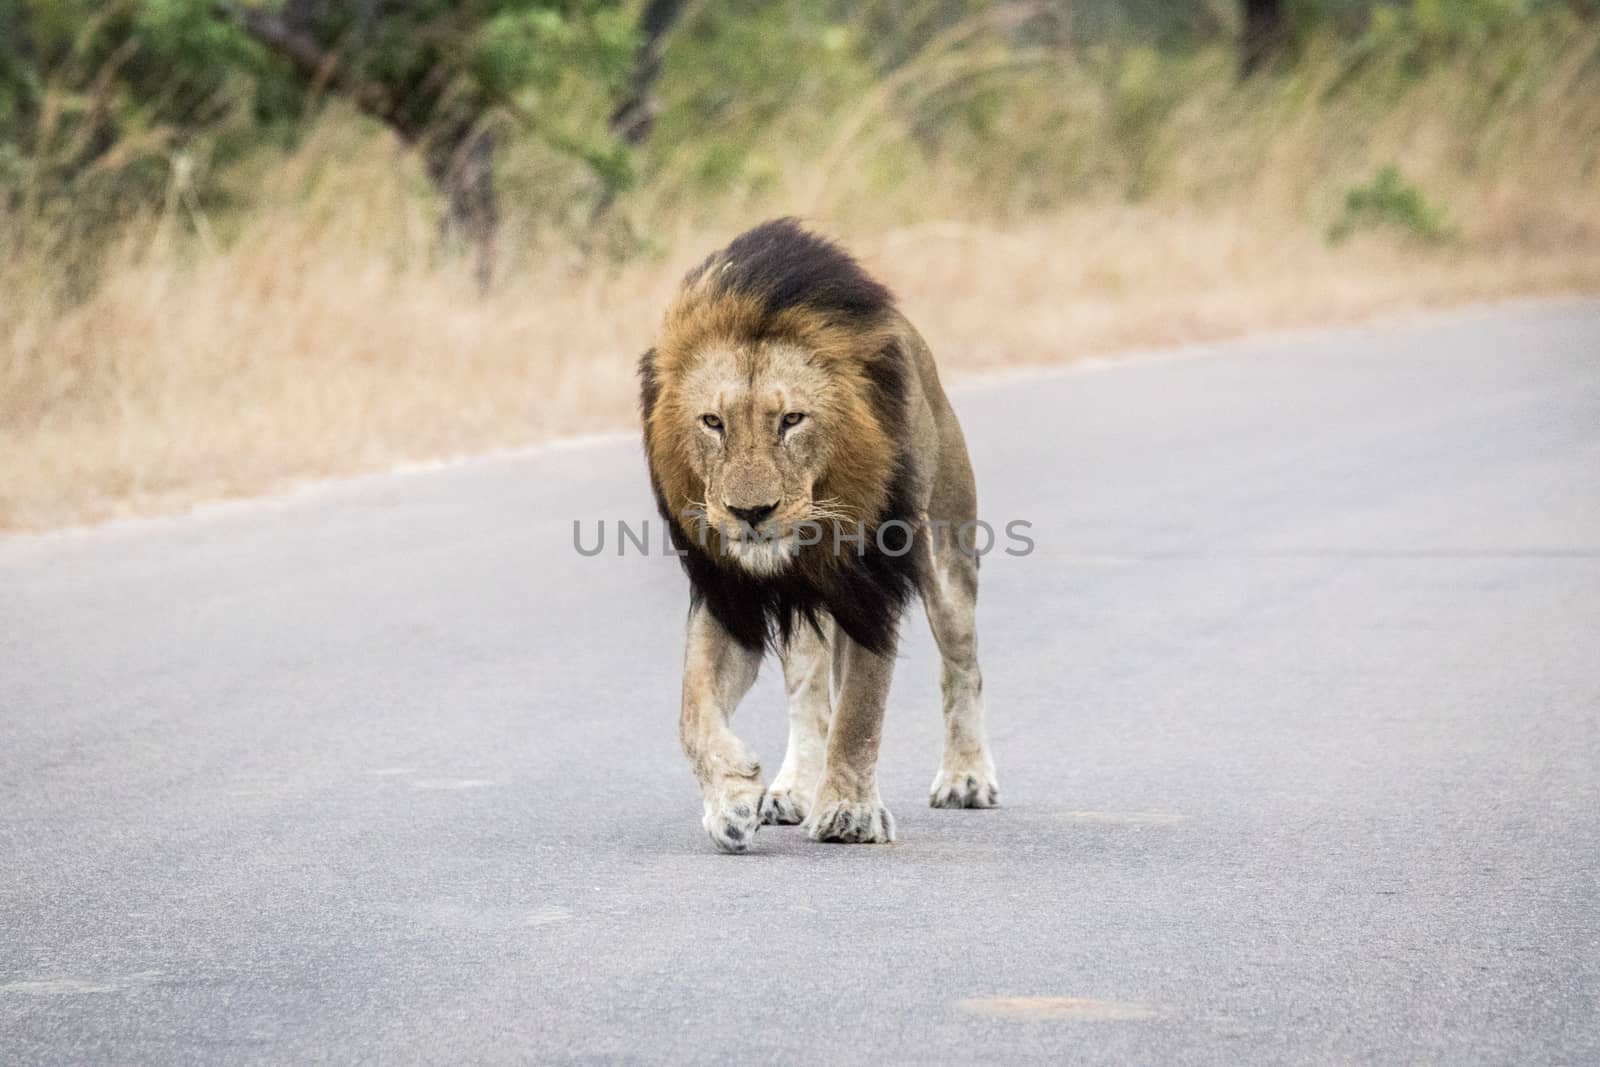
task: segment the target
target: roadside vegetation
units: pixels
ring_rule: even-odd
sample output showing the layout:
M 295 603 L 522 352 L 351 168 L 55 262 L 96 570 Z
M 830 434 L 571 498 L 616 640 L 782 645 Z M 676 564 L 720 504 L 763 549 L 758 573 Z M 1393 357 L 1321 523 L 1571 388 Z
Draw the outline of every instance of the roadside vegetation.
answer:
M 775 214 L 799 214 L 846 241 L 891 283 L 952 374 L 1478 300 L 1600 291 L 1600 10 L 1585 0 L 1303 0 L 1278 6 L 1264 27 L 1232 0 L 1180 5 L 1130 0 L 981 5 L 950 0 L 686 3 L 293 0 L 263 6 L 200 0 L 0 0 L 0 528 L 41 528 L 262 491 L 298 480 L 632 425 L 634 364 L 681 272 L 742 227 Z

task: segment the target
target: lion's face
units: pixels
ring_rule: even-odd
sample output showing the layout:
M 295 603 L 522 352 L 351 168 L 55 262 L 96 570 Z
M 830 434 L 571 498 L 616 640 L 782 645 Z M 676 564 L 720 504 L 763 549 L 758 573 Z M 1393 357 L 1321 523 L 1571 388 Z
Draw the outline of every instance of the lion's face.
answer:
M 844 517 L 838 502 L 818 497 L 818 487 L 834 456 L 831 444 L 839 427 L 829 374 L 793 344 L 770 343 L 739 349 L 729 346 L 705 351 L 680 385 L 675 410 L 690 424 L 679 428 L 690 444 L 688 463 L 705 491 L 701 501 L 707 522 L 730 558 L 753 573 L 775 573 L 792 562 L 800 546 L 800 524 Z
M 902 394 L 895 320 L 885 315 L 866 321 L 799 307 L 772 312 L 762 298 L 718 290 L 719 269 L 689 284 L 668 312 L 659 344 L 641 360 L 647 455 L 662 511 L 715 558 L 757 575 L 776 575 L 796 565 L 813 573 L 841 561 L 822 547 L 879 522 L 898 469 L 892 410 Z

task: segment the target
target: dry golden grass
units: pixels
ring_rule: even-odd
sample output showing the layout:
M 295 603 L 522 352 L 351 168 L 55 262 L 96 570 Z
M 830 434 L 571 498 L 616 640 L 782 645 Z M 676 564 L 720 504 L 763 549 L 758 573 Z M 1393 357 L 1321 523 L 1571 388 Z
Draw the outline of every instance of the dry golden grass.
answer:
M 0 316 L 8 357 L 0 456 L 0 526 L 31 529 L 184 507 L 198 501 L 261 492 L 307 477 L 347 473 L 634 424 L 634 368 L 680 269 L 727 234 L 707 234 L 670 261 L 611 273 L 554 269 L 521 278 L 484 298 L 457 271 L 401 267 L 291 224 L 267 224 L 226 250 L 187 265 L 156 255 L 128 262 L 87 302 L 56 316 Z M 1265 328 L 1337 322 L 1398 310 L 1520 295 L 1600 291 L 1600 248 L 1431 250 L 1371 239 L 1332 251 L 1318 237 L 1217 218 L 1111 206 L 1075 210 L 1004 232 L 960 224 L 931 224 L 852 239 L 865 260 L 889 281 L 950 372 L 1059 361 L 1124 348 L 1228 337 Z
M 1592 38 L 1512 112 L 1462 128 L 1475 87 L 1459 75 L 1420 86 L 1409 101 L 1360 124 L 1311 103 L 1234 101 L 1225 77 L 1114 156 L 1153 175 L 1138 198 L 1078 196 L 1024 211 L 991 172 L 994 196 L 975 195 L 971 177 L 985 166 L 929 170 L 888 203 L 845 177 L 867 173 L 872 154 L 905 138 L 889 113 L 865 118 L 818 163 L 784 160 L 785 185 L 722 210 L 714 221 L 653 222 L 671 252 L 618 267 L 588 262 L 563 245 L 524 243 L 515 268 L 489 296 L 479 296 L 461 265 L 439 258 L 430 206 L 392 147 L 370 142 L 351 160 L 347 118 L 263 175 L 245 214 L 202 227 L 170 215 L 130 229 L 86 298 L 53 297 L 51 265 L 21 255 L 0 265 L 0 528 L 38 528 L 188 507 L 194 502 L 268 491 L 294 481 L 634 425 L 634 366 L 681 271 L 750 222 L 797 208 L 850 245 L 892 285 L 950 373 L 1069 360 L 1086 354 L 1210 339 L 1488 299 L 1600 291 L 1600 196 L 1597 189 L 1600 95 L 1591 92 Z M 1324 237 L 1345 189 L 1391 159 L 1447 206 L 1458 235 L 1444 244 L 1379 233 L 1331 247 Z M 1322 94 L 1314 65 L 1299 100 Z M 1088 144 L 1117 135 L 1091 124 Z M 633 209 L 649 216 L 648 194 Z

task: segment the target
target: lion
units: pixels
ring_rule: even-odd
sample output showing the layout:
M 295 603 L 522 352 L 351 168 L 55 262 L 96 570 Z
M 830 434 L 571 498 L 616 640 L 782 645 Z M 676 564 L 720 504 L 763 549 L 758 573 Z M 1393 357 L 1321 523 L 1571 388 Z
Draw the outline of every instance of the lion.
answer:
M 786 218 L 748 230 L 689 273 L 666 313 L 657 344 L 640 359 L 644 449 L 656 502 L 691 586 L 679 737 L 701 789 L 704 828 L 719 850 L 746 853 L 760 825 L 802 825 L 814 841 L 885 843 L 895 840 L 895 822 L 879 795 L 876 766 L 902 611 L 913 593 L 920 595 L 942 658 L 943 756 L 929 796 L 935 808 L 988 808 L 999 804 L 999 789 L 986 735 L 975 621 L 979 559 L 955 533 L 976 522 L 976 486 L 961 428 L 940 384 L 932 353 L 884 288 L 841 248 Z M 764 786 L 758 757 L 731 731 L 730 721 L 769 647 L 780 655 L 788 700 L 788 751 L 770 787 Z

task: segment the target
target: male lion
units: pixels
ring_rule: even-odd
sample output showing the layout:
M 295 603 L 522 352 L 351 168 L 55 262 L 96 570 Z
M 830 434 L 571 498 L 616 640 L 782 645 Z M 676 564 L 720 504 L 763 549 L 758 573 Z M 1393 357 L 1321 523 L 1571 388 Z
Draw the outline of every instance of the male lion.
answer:
M 876 764 L 902 609 L 914 589 L 921 595 L 941 654 L 945 749 L 929 802 L 943 808 L 995 807 L 999 791 L 985 736 L 975 630 L 977 559 L 958 534 L 976 520 L 976 489 L 964 441 L 925 342 L 894 306 L 891 294 L 838 247 L 785 218 L 748 231 L 690 273 L 666 315 L 658 344 L 640 360 L 644 444 L 657 503 L 692 585 L 679 734 L 704 796 L 703 825 L 719 849 L 748 851 L 759 824 L 804 824 L 816 841 L 879 843 L 894 840 L 894 821 L 878 795 Z M 769 644 L 780 653 L 788 695 L 789 737 L 784 763 L 770 788 L 764 790 L 758 760 L 728 726 Z

